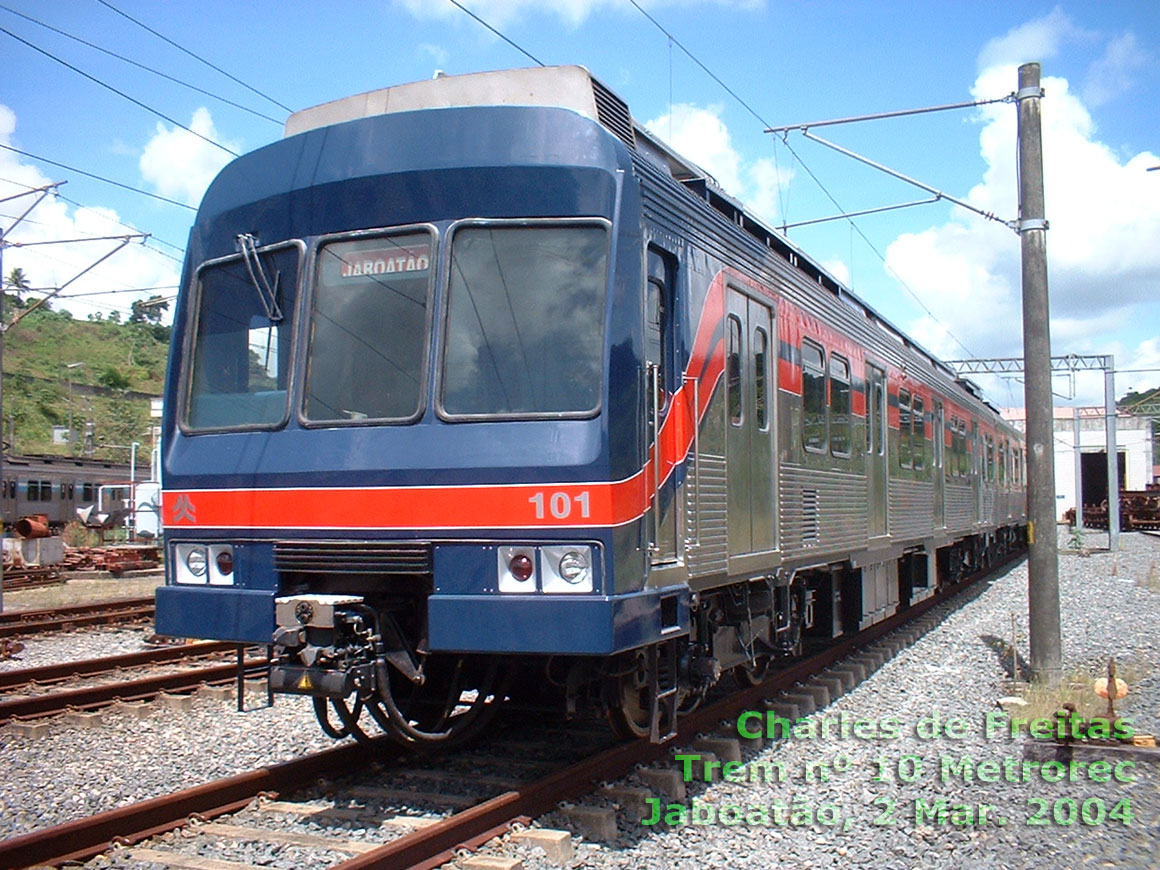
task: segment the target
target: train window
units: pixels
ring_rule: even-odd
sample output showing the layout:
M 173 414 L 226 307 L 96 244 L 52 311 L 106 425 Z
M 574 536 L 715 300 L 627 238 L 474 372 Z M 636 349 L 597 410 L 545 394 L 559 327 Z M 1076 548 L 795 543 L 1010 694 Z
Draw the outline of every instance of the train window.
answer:
M 755 404 L 756 423 L 759 430 L 767 431 L 769 427 L 768 398 L 768 337 L 766 331 L 761 328 L 757 328 L 754 333 L 754 344 Z
M 95 499 L 94 492 L 95 494 L 94 485 L 90 482 L 82 482 L 82 496 L 81 498 L 82 502 L 89 503 L 93 502 Z
M 802 340 L 802 362 L 803 384 L 802 388 L 803 410 L 803 443 L 806 451 L 823 452 L 827 450 L 827 414 L 825 361 L 824 352 L 821 347 L 807 340 Z
M 727 370 L 727 391 L 730 423 L 734 426 L 741 426 L 743 419 L 743 398 L 741 344 L 741 324 L 737 317 L 730 315 L 727 322 L 728 338 L 727 358 L 726 362 Z
M 321 247 L 317 259 L 305 396 L 305 416 L 311 421 L 352 422 L 411 419 L 419 412 L 426 352 L 428 295 L 431 283 L 432 235 L 421 232 L 332 242 Z
M 645 361 L 656 366 L 656 384 L 659 395 L 659 401 L 656 406 L 662 414 L 667 410 L 669 398 L 669 372 L 671 368 L 671 298 L 676 265 L 672 257 L 650 246 L 647 255 L 647 277 L 645 291 Z M 654 405 L 651 395 L 653 383 L 650 378 L 649 385 L 650 394 L 649 403 L 650 410 Z
M 986 479 L 992 482 L 995 478 L 995 458 L 994 443 L 991 437 L 987 436 L 985 440 Z
M 278 425 L 285 417 L 290 366 L 290 345 L 300 249 L 298 242 L 254 250 L 251 237 L 238 237 L 245 253 L 206 264 L 199 272 L 192 353 L 189 361 L 188 396 L 184 422 L 191 430 Z
M 925 446 L 926 434 L 924 407 L 924 400 L 916 395 L 912 398 L 911 435 L 911 449 L 913 468 L 920 471 L 925 468 L 925 458 L 926 450 Z
M 68 486 L 68 499 L 75 499 L 75 484 L 70 482 Z
M 902 468 L 913 468 L 911 452 L 911 393 L 906 390 L 900 390 L 898 402 L 900 426 L 899 443 L 899 463 Z
M 63 482 L 59 484 L 59 498 L 63 500 L 67 497 L 67 484 Z
M 850 378 L 850 368 L 847 360 L 832 354 L 830 360 L 830 445 L 832 453 L 838 456 L 849 457 L 852 451 L 851 389 Z
M 603 321 L 608 262 L 608 230 L 602 225 L 463 226 L 455 231 L 452 241 L 441 389 L 442 410 L 451 417 L 560 415 L 586 416 L 598 411 L 603 381 Z

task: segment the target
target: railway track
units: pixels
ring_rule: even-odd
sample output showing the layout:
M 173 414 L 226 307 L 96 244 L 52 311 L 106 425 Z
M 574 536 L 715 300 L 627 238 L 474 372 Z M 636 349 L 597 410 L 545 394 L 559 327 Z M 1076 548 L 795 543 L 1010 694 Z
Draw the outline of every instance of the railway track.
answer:
M 537 763 L 537 748 L 518 732 L 491 734 L 478 745 L 438 759 L 433 770 L 414 766 L 421 762 L 381 739 L 370 744 L 352 744 L 11 839 L 0 845 L 0 869 L 85 860 L 105 851 L 115 841 L 135 860 L 188 867 L 208 865 L 179 851 L 184 840 L 207 836 L 223 842 L 257 840 L 325 854 L 301 865 L 351 870 L 439 867 L 465 848 L 474 849 L 501 834 L 595 790 L 602 782 L 624 778 L 638 766 L 669 758 L 675 748 L 688 745 L 702 733 L 727 733 L 737 741 L 736 718 L 742 712 L 776 704 L 782 693 L 850 658 L 867 653 L 879 663 L 914 642 L 941 620 L 928 612 L 958 596 L 956 606 L 987 586 L 982 581 L 1015 563 L 1016 558 L 966 583 L 950 588 L 863 632 L 773 674 L 761 684 L 716 700 L 683 717 L 676 739 L 660 745 L 641 740 L 613 745 L 602 730 L 551 735 Z M 273 812 L 315 821 L 372 816 L 381 843 L 268 829 L 261 819 Z M 152 837 L 184 827 L 177 841 L 139 845 Z M 373 759 L 380 766 L 367 786 L 367 765 Z M 235 813 L 227 824 L 211 821 Z M 354 784 L 334 782 L 355 775 Z M 572 758 L 562 763 L 559 758 L 566 751 Z M 489 763 L 502 773 L 488 774 Z M 283 799 L 299 791 L 299 800 Z M 436 784 L 424 791 L 423 781 Z
M 70 710 L 93 710 L 119 701 L 133 701 L 150 699 L 163 692 L 189 692 L 201 686 L 227 683 L 237 679 L 237 661 L 215 663 L 162 674 L 152 674 L 134 679 L 121 679 L 87 686 L 61 689 L 54 685 L 79 677 L 88 679 L 109 675 L 122 675 L 126 669 L 180 664 L 237 650 L 234 644 L 213 642 L 170 647 L 57 665 L 0 672 L 0 692 L 21 693 L 0 700 L 0 724 L 19 719 L 37 718 Z M 243 663 L 247 671 L 265 666 L 265 658 L 251 658 Z M 49 692 L 27 693 L 47 685 L 53 687 Z
M 145 621 L 154 617 L 154 599 L 146 597 L 53 608 L 40 610 L 15 611 L 0 614 L 0 638 L 47 633 L 94 625 Z

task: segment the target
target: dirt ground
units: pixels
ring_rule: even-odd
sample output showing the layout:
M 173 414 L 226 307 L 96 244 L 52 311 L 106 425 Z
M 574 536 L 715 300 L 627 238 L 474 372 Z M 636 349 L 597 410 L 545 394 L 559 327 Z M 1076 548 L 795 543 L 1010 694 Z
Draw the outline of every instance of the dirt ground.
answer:
M 163 584 L 165 576 L 159 571 L 153 574 L 122 578 L 102 577 L 68 578 L 65 584 L 24 590 L 11 591 L 5 590 L 3 594 L 3 608 L 4 612 L 38 609 L 149 596 L 156 587 Z

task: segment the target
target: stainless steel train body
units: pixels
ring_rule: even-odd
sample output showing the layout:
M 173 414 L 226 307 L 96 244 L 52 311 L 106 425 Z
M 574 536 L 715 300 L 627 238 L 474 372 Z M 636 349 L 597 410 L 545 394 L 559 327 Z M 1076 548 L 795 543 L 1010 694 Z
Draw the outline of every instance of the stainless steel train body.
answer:
M 1023 447 L 1018 435 L 971 389 L 632 120 L 625 104 L 578 66 L 441 78 L 340 100 L 291 116 L 284 139 L 230 163 L 207 192 L 192 232 L 175 325 L 163 428 L 168 584 L 157 592 L 159 632 L 276 644 L 278 690 L 311 695 L 327 731 L 359 734 L 362 709 L 400 741 L 422 743 L 461 738 L 482 722 L 497 698 L 549 691 L 569 706 L 596 704 L 626 733 L 660 735 L 727 670 L 751 680 L 813 636 L 829 638 L 875 622 L 1018 543 L 1024 523 Z
M 22 518 L 43 515 L 52 530 L 59 531 L 70 522 L 78 521 L 77 509 L 96 504 L 100 486 L 123 484 L 123 493 L 106 491 L 106 496 L 118 506 L 126 506 L 130 491 L 130 468 L 120 464 L 84 458 L 57 456 L 25 456 L 11 455 L 4 458 L 4 474 L 0 489 L 0 507 L 5 528 L 11 528 Z

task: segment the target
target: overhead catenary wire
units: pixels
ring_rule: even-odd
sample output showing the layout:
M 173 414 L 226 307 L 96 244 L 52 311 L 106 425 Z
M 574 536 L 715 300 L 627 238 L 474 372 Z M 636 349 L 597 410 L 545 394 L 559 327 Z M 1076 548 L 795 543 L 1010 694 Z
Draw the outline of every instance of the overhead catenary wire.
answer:
M 112 92 L 156 116 L 188 132 L 211 145 L 235 157 L 240 156 L 239 153 L 216 141 L 198 132 L 154 108 L 68 62 L 39 46 L 5 28 L 0 27 L 0 32 L 38 52 L 98 85 Z
M 628 0 L 634 7 L 676 45 L 700 68 L 715 82 L 719 85 L 768 130 L 774 128 L 749 103 L 742 98 L 719 77 L 714 73 L 649 13 L 638 4 L 637 0 Z M 852 228 L 876 255 L 905 290 L 937 325 L 942 328 L 951 339 L 972 357 L 971 352 L 951 330 L 945 326 L 887 262 L 884 256 L 850 217 L 845 218 Z M 839 211 L 846 211 L 784 138 L 783 143 L 797 161 Z M 776 165 L 776 148 L 774 149 L 775 167 L 780 174 L 780 169 Z
M 0 148 L 56 167 L 136 193 L 173 205 L 181 207 L 191 211 L 197 211 L 196 207 L 120 182 L 53 160 L 22 150 L 0 142 Z
M 276 124 L 282 125 L 282 121 L 173 76 L 101 46 L 4 5 L 0 4 L 1 9 L 67 38 L 114 58 L 215 100 Z
M 141 21 L 118 8 L 105 0 L 96 0 L 102 5 L 170 45 L 250 91 L 289 113 L 293 111 L 291 108 L 202 57 L 184 46 L 178 43 Z
M 513 40 L 456 0 L 447 0 L 452 4 L 504 41 L 535 63 L 542 68 L 545 64 Z M 104 4 L 105 0 L 98 0 Z

